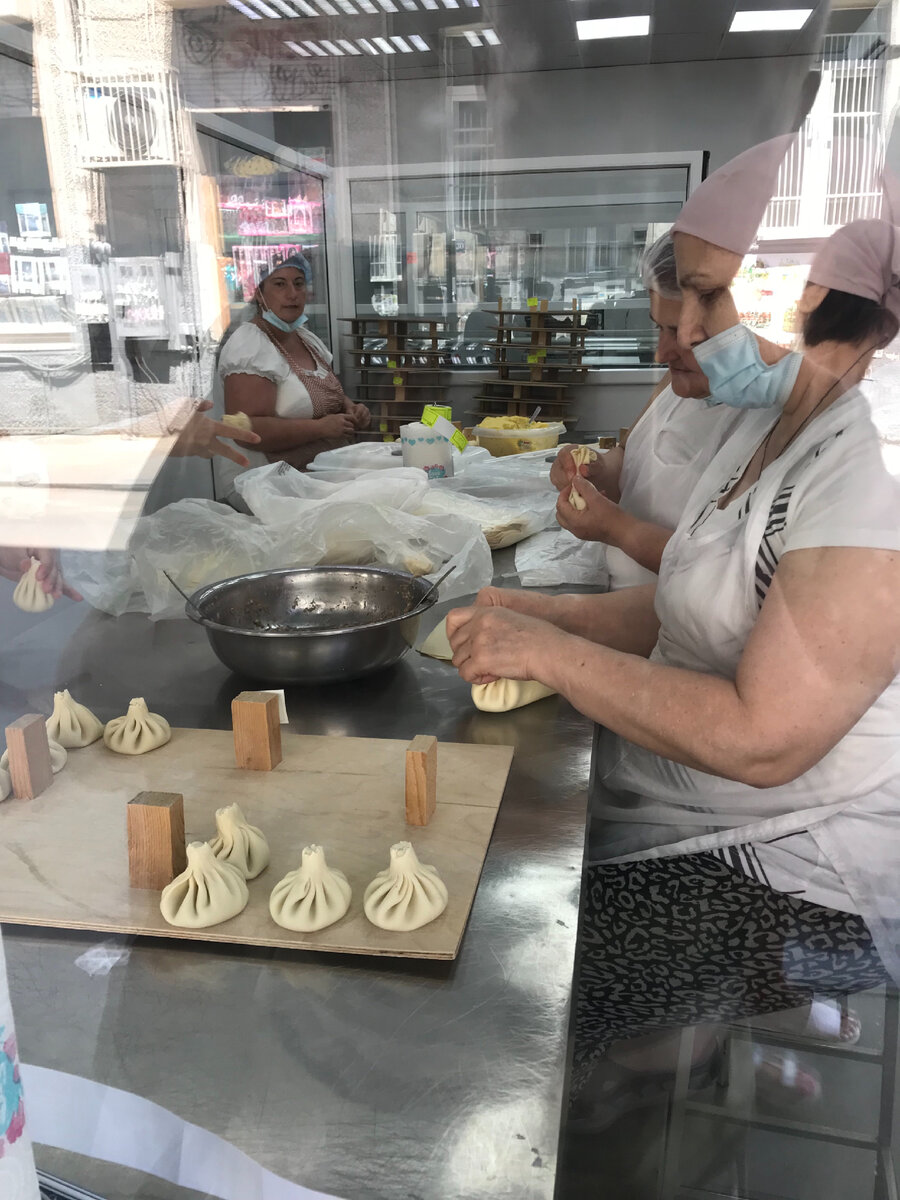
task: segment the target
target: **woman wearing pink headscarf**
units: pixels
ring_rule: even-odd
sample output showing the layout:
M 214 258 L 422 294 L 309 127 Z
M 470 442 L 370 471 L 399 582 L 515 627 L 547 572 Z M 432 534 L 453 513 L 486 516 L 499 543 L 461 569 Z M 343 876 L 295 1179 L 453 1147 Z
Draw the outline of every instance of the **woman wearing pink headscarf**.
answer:
M 799 1006 L 812 992 L 851 992 L 900 975 L 900 521 L 900 484 L 887 470 L 857 382 L 877 348 L 897 332 L 896 232 L 889 226 L 851 228 L 827 246 L 813 267 L 805 299 L 807 337 L 833 354 L 830 370 L 791 353 L 766 363 L 752 334 L 741 325 L 728 287 L 755 232 L 739 203 L 754 187 L 744 168 L 712 177 L 686 206 L 674 232 L 683 305 L 678 334 L 710 381 L 712 400 L 746 409 L 744 420 L 704 473 L 663 556 L 658 584 L 601 596 L 539 597 L 488 589 L 475 608 L 450 613 L 447 625 L 456 666 L 473 684 L 499 677 L 540 680 L 606 728 L 597 774 L 609 790 L 600 814 L 609 820 L 599 865 L 589 867 L 577 1030 L 581 1072 L 614 1039 L 673 1024 L 694 1024 Z M 831 274 L 846 237 L 852 244 L 853 271 Z

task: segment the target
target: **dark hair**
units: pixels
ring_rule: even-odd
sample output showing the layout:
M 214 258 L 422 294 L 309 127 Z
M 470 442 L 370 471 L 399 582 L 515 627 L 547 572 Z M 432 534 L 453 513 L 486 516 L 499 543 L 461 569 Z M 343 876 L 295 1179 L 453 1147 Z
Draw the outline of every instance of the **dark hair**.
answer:
M 811 348 L 825 341 L 832 341 L 860 345 L 873 342 L 879 347 L 885 346 L 895 338 L 900 330 L 900 322 L 894 314 L 876 301 L 835 289 L 829 289 L 821 304 L 804 317 L 802 329 L 803 342 Z

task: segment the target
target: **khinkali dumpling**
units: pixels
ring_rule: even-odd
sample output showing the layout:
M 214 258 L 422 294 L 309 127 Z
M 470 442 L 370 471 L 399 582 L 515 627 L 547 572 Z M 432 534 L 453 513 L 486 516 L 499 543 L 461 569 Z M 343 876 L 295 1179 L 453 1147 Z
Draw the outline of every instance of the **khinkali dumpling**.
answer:
M 51 768 L 53 774 L 59 773 L 66 764 L 68 753 L 65 748 L 52 739 L 48 738 L 49 744 Z M 0 757 L 0 770 L 7 772 L 9 769 L 9 753 L 7 749 Z
M 446 618 L 444 618 L 427 637 L 419 648 L 419 652 L 424 655 L 445 661 L 451 661 L 453 657 L 453 652 L 449 642 L 446 625 Z
M 209 844 L 216 857 L 238 868 L 248 881 L 258 876 L 269 864 L 270 852 L 267 840 L 261 830 L 247 822 L 239 806 L 235 803 L 215 811 L 218 834 Z
M 126 715 L 112 720 L 106 725 L 103 737 L 106 746 L 117 753 L 135 755 L 146 753 L 166 744 L 171 739 L 171 730 L 168 722 L 158 714 L 149 712 L 145 700 L 141 698 L 131 699 Z
M 239 412 L 234 414 L 227 414 L 222 418 L 223 423 L 239 430 L 248 431 L 252 431 L 252 421 L 248 415 L 243 412 Z
M 239 914 L 248 903 L 249 893 L 245 879 L 238 868 L 216 858 L 207 842 L 193 842 L 186 847 L 187 868 L 161 891 L 160 910 L 165 920 L 173 926 L 196 929 L 209 927 L 223 922 Z
M 46 723 L 48 738 L 67 748 L 79 748 L 88 746 L 103 736 L 104 725 L 88 708 L 73 699 L 68 690 L 55 693 L 53 713 Z
M 570 453 L 577 469 L 582 465 L 596 461 L 598 456 L 595 451 L 585 446 L 575 446 Z M 572 487 L 569 492 L 568 500 L 571 507 L 578 511 L 585 511 L 587 506 L 582 496 Z
M 301 932 L 313 932 L 331 925 L 345 915 L 349 907 L 352 889 L 343 872 L 328 867 L 322 846 L 310 845 L 303 849 L 299 867 L 285 876 L 272 891 L 269 904 L 270 914 L 275 922 L 286 929 Z
M 420 863 L 410 842 L 399 842 L 391 847 L 389 867 L 377 875 L 367 888 L 364 897 L 364 910 L 369 921 L 381 928 L 394 931 L 412 931 L 429 923 L 443 912 L 448 902 L 447 889 L 434 867 Z
M 30 568 L 20 579 L 13 593 L 13 603 L 23 611 L 34 613 L 43 612 L 54 606 L 54 599 L 52 595 L 44 591 L 41 582 L 37 580 L 36 574 L 41 565 L 38 559 L 32 557 Z
M 11 789 L 11 777 L 7 770 L 0 768 L 0 801 L 4 800 L 10 795 Z
M 500 678 L 492 683 L 472 686 L 472 700 L 476 707 L 485 712 L 501 713 L 525 706 L 555 694 L 554 689 L 535 681 L 521 681 Z

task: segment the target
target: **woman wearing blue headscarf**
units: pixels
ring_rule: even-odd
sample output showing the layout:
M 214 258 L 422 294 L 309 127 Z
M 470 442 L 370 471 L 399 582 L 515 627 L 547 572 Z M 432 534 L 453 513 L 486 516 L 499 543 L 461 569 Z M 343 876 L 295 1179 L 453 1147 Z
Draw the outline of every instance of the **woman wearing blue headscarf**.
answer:
M 293 255 L 262 276 L 255 295 L 257 314 L 233 333 L 223 348 L 218 367 L 223 382 L 226 415 L 245 414 L 260 440 L 257 452 L 248 454 L 252 466 L 283 460 L 302 470 L 322 451 L 352 443 L 357 431 L 370 425 L 370 414 L 365 405 L 352 403 L 332 369 L 332 355 L 322 341 L 306 328 L 305 310 L 311 269 L 304 255 Z

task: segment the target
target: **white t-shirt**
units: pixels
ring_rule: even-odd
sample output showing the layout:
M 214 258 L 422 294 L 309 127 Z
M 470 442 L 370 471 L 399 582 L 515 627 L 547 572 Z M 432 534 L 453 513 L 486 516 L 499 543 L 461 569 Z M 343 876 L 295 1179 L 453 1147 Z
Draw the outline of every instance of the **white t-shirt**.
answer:
M 753 844 L 773 888 L 863 915 L 890 970 L 900 971 L 900 676 L 823 759 L 794 782 L 762 790 L 686 767 L 617 738 L 606 738 L 601 769 L 615 800 L 599 814 L 612 820 L 636 822 L 634 845 L 654 848 L 641 854 L 687 853 Z M 900 482 L 887 465 L 865 401 L 855 388 L 813 421 L 748 491 L 721 510 L 717 506 L 778 417 L 770 412 L 749 413 L 698 483 L 662 559 L 656 606 L 662 627 L 652 661 L 733 679 L 779 559 L 793 550 L 832 546 L 900 550 Z
M 674 529 L 681 517 L 686 502 L 702 474 L 743 416 L 742 410 L 723 405 L 709 406 L 706 401 L 676 396 L 670 384 L 656 398 L 634 427 L 627 440 L 620 479 L 620 508 L 639 519 Z M 611 591 L 656 581 L 657 576 L 637 563 L 620 549 L 608 545 L 606 552 Z

